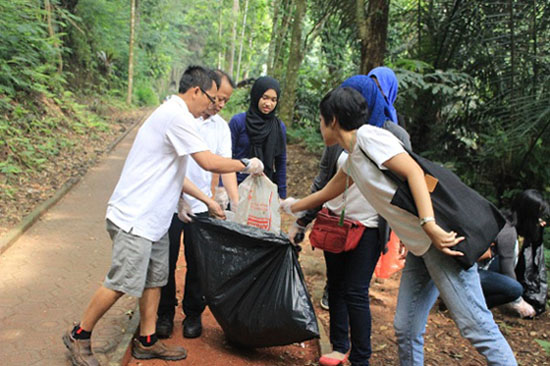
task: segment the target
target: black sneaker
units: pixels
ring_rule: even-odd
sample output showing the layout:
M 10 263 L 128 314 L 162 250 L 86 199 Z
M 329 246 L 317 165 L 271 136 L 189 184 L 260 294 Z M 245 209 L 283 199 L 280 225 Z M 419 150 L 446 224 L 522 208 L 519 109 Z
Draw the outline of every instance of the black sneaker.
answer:
M 183 336 L 186 338 L 196 338 L 200 336 L 202 332 L 202 327 L 201 316 L 199 315 L 197 316 L 186 316 L 186 317 L 183 322 Z
M 173 317 L 175 317 L 171 314 L 159 314 L 157 319 L 156 326 L 156 333 L 157 337 L 163 339 L 168 338 L 171 336 L 173 329 Z
M 329 310 L 328 291 L 328 287 L 326 284 L 325 286 L 322 298 L 321 297 L 320 304 L 321 308 L 325 310 Z

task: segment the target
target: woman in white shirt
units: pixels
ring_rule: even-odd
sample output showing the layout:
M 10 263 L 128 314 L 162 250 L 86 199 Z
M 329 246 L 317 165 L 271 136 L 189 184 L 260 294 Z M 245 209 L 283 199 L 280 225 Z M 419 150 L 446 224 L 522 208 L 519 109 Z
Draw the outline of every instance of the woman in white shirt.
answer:
M 517 365 L 513 352 L 501 333 L 485 303 L 476 265 L 465 271 L 451 256 L 463 255 L 452 248 L 464 239 L 453 232 L 446 232 L 435 222 L 432 204 L 422 170 L 403 148 L 398 139 L 386 130 L 364 124 L 362 111 L 367 107 L 362 95 L 350 88 L 337 88 L 325 96 L 320 104 L 321 116 L 320 128 L 326 146 L 338 144 L 348 150 L 349 156 L 345 165 L 324 188 L 301 200 L 287 199 L 281 205 L 282 209 L 293 214 L 318 206 L 342 193 L 349 175 L 362 194 L 388 223 L 409 250 L 402 275 L 394 324 L 397 339 L 401 365 L 424 365 L 423 337 L 429 312 L 440 293 L 462 335 L 487 359 L 488 365 L 511 366 Z M 388 169 L 407 180 L 419 214 L 419 218 L 390 203 L 397 186 L 382 173 L 381 169 Z

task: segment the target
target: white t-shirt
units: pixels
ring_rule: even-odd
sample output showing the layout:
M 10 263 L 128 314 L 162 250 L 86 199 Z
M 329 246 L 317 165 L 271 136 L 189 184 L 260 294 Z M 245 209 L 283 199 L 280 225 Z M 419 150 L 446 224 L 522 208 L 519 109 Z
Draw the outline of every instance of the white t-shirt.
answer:
M 381 128 L 365 125 L 357 130 L 357 143 L 346 164 L 350 175 L 363 195 L 380 215 L 385 218 L 388 223 L 405 245 L 414 255 L 421 256 L 428 250 L 431 244 L 431 240 L 420 226 L 418 217 L 390 203 L 398 186 L 383 174 L 379 169 L 388 169 L 381 165 L 391 158 L 405 151 L 401 143 L 392 133 Z M 362 154 L 361 147 L 378 166 L 378 168 Z
M 360 221 L 365 227 L 374 228 L 378 227 L 378 215 L 375 209 L 371 205 L 363 196 L 355 184 L 353 184 L 347 188 L 346 198 L 344 201 L 344 193 L 325 203 L 326 207 L 337 215 L 339 215 L 344 207 L 345 203 L 345 217 L 349 219 Z M 337 167 L 340 168 L 344 165 L 349 155 L 343 150 L 337 161 Z
M 205 120 L 200 118 L 196 120 L 199 133 L 207 144 L 209 150 L 215 154 L 228 158 L 232 158 L 232 146 L 231 133 L 227 123 L 220 115 L 215 115 Z M 204 193 L 210 197 L 212 196 L 211 187 L 212 173 L 202 169 L 192 158 L 188 163 L 186 178 L 190 180 Z M 198 213 L 207 211 L 207 206 L 201 201 L 189 195 L 185 194 L 185 198 L 190 205 L 193 213 Z
M 158 241 L 168 230 L 182 187 L 190 154 L 209 149 L 197 131 L 197 122 L 180 96 L 174 95 L 154 111 L 139 130 L 127 158 L 117 185 L 108 203 L 106 217 L 123 230 L 153 241 Z

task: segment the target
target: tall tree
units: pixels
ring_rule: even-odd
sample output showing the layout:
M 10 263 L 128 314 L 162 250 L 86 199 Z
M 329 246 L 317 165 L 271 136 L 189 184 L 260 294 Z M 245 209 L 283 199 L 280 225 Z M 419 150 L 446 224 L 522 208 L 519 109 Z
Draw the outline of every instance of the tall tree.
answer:
M 241 32 L 240 43 L 238 58 L 237 66 L 237 70 L 235 80 L 239 80 L 240 77 L 241 65 L 243 46 L 246 29 L 247 23 L 247 17 L 249 0 L 245 0 L 245 8 L 243 18 L 242 28 Z
M 130 28 L 129 52 L 128 65 L 128 80 L 127 101 L 126 99 L 127 104 L 131 104 L 132 100 L 133 86 L 134 60 L 134 47 L 135 25 L 136 0 L 131 0 Z
M 358 24 L 359 34 L 361 45 L 361 57 L 360 74 L 367 74 L 373 68 L 377 66 L 383 65 L 386 49 L 386 43 L 388 24 L 388 19 L 390 0 L 369 0 L 367 15 L 366 19 L 357 19 Z M 357 0 L 357 16 L 364 16 L 364 0 Z
M 232 31 L 231 44 L 229 53 L 228 72 L 234 79 L 235 76 L 233 72 L 234 68 L 234 63 L 236 43 L 237 32 L 238 24 L 239 4 L 239 0 L 233 0 L 232 15 Z

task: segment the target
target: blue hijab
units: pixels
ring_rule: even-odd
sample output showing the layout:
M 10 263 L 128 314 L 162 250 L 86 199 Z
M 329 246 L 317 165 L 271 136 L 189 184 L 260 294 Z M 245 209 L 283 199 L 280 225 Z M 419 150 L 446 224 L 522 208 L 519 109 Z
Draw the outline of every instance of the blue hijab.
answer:
M 390 107 L 386 100 L 380 91 L 374 80 L 372 80 L 369 76 L 363 75 L 356 75 L 349 78 L 342 83 L 340 87 L 350 87 L 360 92 L 366 100 L 369 113 L 369 117 L 368 124 L 373 125 L 381 128 L 386 120 L 392 120 Z
M 389 105 L 391 116 L 391 120 L 396 123 L 398 123 L 396 109 L 392 106 L 397 96 L 398 88 L 398 83 L 397 79 L 393 70 L 389 68 L 384 66 L 380 66 L 373 69 L 366 75 L 370 77 L 375 76 L 379 84 L 383 94 L 386 96 Z

